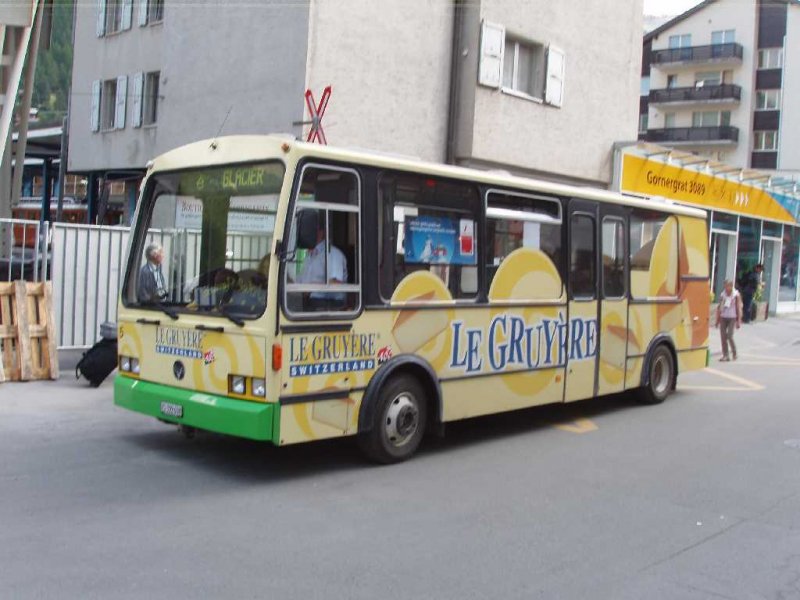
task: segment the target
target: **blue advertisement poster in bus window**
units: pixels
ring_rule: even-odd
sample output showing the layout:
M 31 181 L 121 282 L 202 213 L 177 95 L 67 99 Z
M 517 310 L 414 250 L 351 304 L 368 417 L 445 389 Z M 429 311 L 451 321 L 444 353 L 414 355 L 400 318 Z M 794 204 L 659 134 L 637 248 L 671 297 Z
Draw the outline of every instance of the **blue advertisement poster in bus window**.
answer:
M 477 265 L 474 238 L 474 222 L 470 219 L 462 219 L 458 221 L 447 217 L 419 216 L 405 221 L 404 236 L 404 257 L 406 262 L 411 263 Z

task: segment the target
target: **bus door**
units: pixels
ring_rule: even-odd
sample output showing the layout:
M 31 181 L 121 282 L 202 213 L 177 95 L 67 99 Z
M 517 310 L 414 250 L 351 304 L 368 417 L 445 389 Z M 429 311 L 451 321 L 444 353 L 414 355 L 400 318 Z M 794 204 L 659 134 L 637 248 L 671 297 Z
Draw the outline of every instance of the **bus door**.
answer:
M 569 299 L 567 321 L 562 349 L 566 364 L 565 403 L 594 396 L 596 392 L 596 370 L 599 335 L 598 318 L 598 210 L 598 204 L 574 199 L 569 202 L 568 221 L 568 246 L 569 250 L 568 273 L 568 289 Z
M 623 207 L 603 204 L 600 208 L 600 315 L 598 377 L 597 395 L 619 392 L 624 389 L 628 334 L 627 313 L 628 299 L 627 280 L 627 257 L 627 222 Z

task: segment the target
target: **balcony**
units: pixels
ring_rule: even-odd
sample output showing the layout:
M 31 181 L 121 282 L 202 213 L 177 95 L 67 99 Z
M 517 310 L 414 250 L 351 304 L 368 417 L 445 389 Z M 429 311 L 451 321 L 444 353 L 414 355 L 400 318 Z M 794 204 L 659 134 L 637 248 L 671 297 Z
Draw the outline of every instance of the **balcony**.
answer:
M 689 87 L 683 87 L 651 90 L 649 96 L 649 104 L 666 104 L 679 105 L 721 103 L 738 103 L 741 98 L 741 87 L 733 84 L 723 84 L 719 85 L 708 85 Z
M 645 137 L 646 141 L 671 145 L 727 145 L 737 143 L 739 131 L 737 127 L 729 126 L 714 126 L 710 127 L 682 127 L 658 129 L 648 129 Z
M 659 66 L 684 63 L 718 63 L 741 64 L 743 56 L 743 46 L 737 43 L 726 43 L 710 45 L 653 50 L 651 56 L 651 66 Z

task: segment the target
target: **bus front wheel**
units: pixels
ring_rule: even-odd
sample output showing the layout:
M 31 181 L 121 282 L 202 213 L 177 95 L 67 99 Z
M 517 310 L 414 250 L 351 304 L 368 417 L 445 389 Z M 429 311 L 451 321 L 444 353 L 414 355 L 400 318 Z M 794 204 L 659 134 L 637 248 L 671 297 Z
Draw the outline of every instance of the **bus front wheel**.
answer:
M 643 404 L 657 404 L 663 402 L 674 388 L 675 374 L 675 361 L 669 348 L 662 343 L 654 349 L 648 363 L 648 376 L 647 383 L 639 389 L 638 400 Z
M 399 375 L 390 379 L 380 390 L 376 399 L 375 416 L 368 431 L 359 433 L 358 440 L 362 452 L 370 459 L 376 462 L 386 464 L 401 462 L 412 456 L 419 446 L 425 431 L 427 418 L 427 407 L 424 389 L 416 379 L 409 375 Z

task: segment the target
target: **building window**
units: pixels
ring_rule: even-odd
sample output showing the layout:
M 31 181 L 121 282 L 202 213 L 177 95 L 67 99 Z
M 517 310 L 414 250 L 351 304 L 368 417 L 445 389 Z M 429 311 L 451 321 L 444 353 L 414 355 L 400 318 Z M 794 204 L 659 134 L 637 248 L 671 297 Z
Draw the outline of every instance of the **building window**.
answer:
M 543 101 L 551 106 L 561 107 L 563 102 L 565 63 L 565 53 L 554 46 L 507 36 L 504 26 L 484 21 L 482 25 L 480 59 L 478 83 L 484 86 L 500 89 Z
M 665 113 L 664 118 L 664 128 L 672 128 L 676 127 L 676 113 Z
M 692 127 L 706 127 L 729 126 L 731 121 L 731 115 L 730 111 L 704 111 L 700 112 L 693 112 L 692 117 Z
M 728 29 L 730 30 L 712 31 L 711 41 L 712 45 L 731 43 L 735 42 L 735 29 Z
M 164 0 L 149 0 L 148 5 L 148 23 L 155 23 L 163 21 L 164 7 Z
M 680 48 L 685 48 L 691 46 L 691 34 L 683 34 L 681 35 L 673 35 L 669 36 L 669 49 Z
M 639 133 L 644 133 L 647 131 L 648 127 L 648 114 L 644 113 L 646 114 L 641 114 L 639 118 Z
M 758 69 L 771 69 L 782 68 L 783 64 L 783 48 L 769 48 L 767 49 L 760 49 L 758 52 Z
M 643 76 L 640 81 L 640 96 L 648 96 L 650 89 L 650 76 Z
M 778 150 L 778 131 L 754 131 L 754 151 L 768 151 L 772 152 Z
M 120 0 L 106 0 L 105 9 L 105 32 L 108 34 L 117 32 L 122 29 L 123 7 L 123 2 Z
M 722 82 L 722 74 L 717 71 L 715 72 L 699 72 L 695 74 L 695 87 L 702 87 L 708 85 L 720 85 Z
M 505 50 L 503 74 L 503 87 L 538 98 L 542 97 L 544 89 L 545 50 L 543 45 L 531 42 L 525 42 L 507 38 L 505 42 Z
M 678 75 L 676 74 L 671 74 L 667 76 L 667 88 L 669 89 L 673 89 L 677 87 L 678 87 Z
M 158 113 L 158 102 L 159 90 L 160 70 L 154 72 L 150 72 L 145 75 L 143 97 L 143 125 L 156 125 Z
M 780 90 L 760 90 L 756 92 L 756 99 L 755 110 L 775 110 L 779 109 L 780 103 Z
M 100 121 L 102 130 L 111 130 L 115 129 L 116 102 L 117 90 L 117 79 L 103 81 L 101 95 L 101 110 Z

